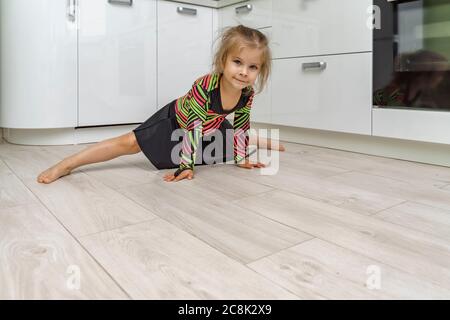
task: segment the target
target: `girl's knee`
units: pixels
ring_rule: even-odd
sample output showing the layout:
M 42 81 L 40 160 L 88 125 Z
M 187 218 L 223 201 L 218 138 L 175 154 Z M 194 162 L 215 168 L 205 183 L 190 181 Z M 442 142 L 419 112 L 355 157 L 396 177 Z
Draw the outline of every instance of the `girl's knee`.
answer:
M 130 149 L 132 152 L 136 153 L 141 151 L 140 147 L 137 141 L 136 134 L 135 136 L 134 132 L 131 132 L 126 135 L 125 136 L 125 140 L 127 145 Z

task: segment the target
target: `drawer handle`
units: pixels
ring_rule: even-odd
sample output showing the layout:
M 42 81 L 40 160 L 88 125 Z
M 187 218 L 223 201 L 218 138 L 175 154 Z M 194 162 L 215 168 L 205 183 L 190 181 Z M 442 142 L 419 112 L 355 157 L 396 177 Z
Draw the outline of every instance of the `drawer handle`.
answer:
M 252 11 L 253 7 L 251 4 L 248 4 L 243 6 L 237 7 L 236 6 L 235 12 L 236 10 L 236 14 L 242 13 L 244 12 L 248 12 Z
M 302 69 L 305 70 L 317 69 L 318 70 L 325 70 L 327 66 L 327 63 L 325 62 L 313 62 L 311 63 L 303 63 L 302 65 Z
M 183 14 L 196 15 L 197 13 L 197 9 L 188 8 L 182 7 L 177 7 L 177 12 L 181 14 Z
M 132 6 L 133 2 L 133 0 L 108 0 L 108 3 L 113 4 L 123 5 L 128 6 Z

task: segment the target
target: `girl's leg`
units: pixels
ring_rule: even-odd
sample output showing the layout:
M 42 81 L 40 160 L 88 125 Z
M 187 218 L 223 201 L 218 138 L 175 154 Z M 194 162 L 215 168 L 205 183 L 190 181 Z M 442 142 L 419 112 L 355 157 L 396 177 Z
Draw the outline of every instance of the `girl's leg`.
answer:
M 141 151 L 136 139 L 134 132 L 131 132 L 124 135 L 99 142 L 77 153 L 66 158 L 40 174 L 36 180 L 40 183 L 50 183 L 63 176 L 70 174 L 71 171 L 83 165 L 111 160 L 119 156 L 133 154 L 137 153 Z
M 267 149 L 272 150 L 285 151 L 285 147 L 279 141 L 265 138 L 255 135 L 250 135 L 249 139 L 249 143 L 250 145 L 254 145 L 256 144 L 258 148 Z

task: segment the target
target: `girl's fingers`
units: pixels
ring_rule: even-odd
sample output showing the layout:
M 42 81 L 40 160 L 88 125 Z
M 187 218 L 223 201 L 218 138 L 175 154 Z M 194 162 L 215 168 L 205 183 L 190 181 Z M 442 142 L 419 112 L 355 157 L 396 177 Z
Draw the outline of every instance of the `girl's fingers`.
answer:
M 164 181 L 169 182 L 175 182 L 179 181 L 183 179 L 187 179 L 192 180 L 194 176 L 192 171 L 190 170 L 189 170 L 181 172 L 176 178 L 174 174 L 169 173 L 167 174 L 163 177 Z
M 251 168 L 264 168 L 265 166 L 265 164 L 261 163 L 258 162 L 258 163 L 251 164 L 250 167 Z
M 177 182 L 185 178 L 185 175 L 181 174 L 177 176 L 174 180 L 176 182 Z
M 169 174 L 165 176 L 164 177 L 164 181 L 168 182 L 172 181 L 175 177 L 173 174 Z
M 191 180 L 193 178 L 193 174 L 192 171 L 186 171 L 182 172 L 178 177 L 176 177 L 174 181 L 176 182 L 182 180 L 182 179 L 186 179 Z

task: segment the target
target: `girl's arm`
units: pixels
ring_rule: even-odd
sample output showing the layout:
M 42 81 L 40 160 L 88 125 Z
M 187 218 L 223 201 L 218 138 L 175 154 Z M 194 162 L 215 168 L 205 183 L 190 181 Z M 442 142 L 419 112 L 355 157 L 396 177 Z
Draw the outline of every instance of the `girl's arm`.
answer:
M 189 102 L 188 114 L 186 115 L 187 123 L 184 133 L 182 143 L 182 150 L 179 169 L 172 174 L 165 175 L 164 180 L 167 181 L 178 181 L 186 178 L 188 179 L 192 179 L 194 175 L 194 168 L 198 144 L 202 142 L 203 128 L 203 123 L 206 119 L 206 110 L 205 106 L 208 98 L 204 88 L 199 83 L 195 83 L 191 89 L 188 104 Z
M 245 107 L 242 108 L 235 111 L 233 127 L 234 127 L 234 158 L 235 162 L 239 167 L 248 169 L 265 167 L 265 165 L 261 163 L 253 163 L 248 160 L 249 131 L 250 127 L 250 114 L 254 95 L 253 91 Z

